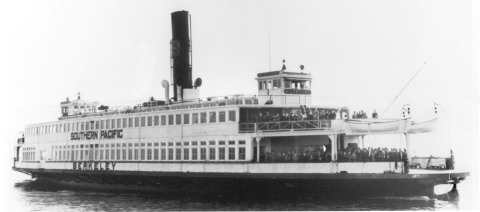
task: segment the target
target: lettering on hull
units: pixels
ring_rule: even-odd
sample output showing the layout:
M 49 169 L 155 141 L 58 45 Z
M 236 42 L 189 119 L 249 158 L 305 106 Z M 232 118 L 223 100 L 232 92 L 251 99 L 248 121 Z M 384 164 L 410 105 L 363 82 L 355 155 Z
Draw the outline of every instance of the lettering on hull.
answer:
M 92 162 L 88 161 L 90 162 L 73 162 L 72 167 L 73 170 L 94 170 L 92 171 L 101 170 L 109 171 L 111 170 L 115 170 L 116 163 L 114 162 Z
M 112 139 L 123 138 L 123 129 L 119 129 L 115 130 L 106 130 L 94 131 L 76 132 L 72 132 L 71 135 L 71 140 L 87 140 L 104 139 Z

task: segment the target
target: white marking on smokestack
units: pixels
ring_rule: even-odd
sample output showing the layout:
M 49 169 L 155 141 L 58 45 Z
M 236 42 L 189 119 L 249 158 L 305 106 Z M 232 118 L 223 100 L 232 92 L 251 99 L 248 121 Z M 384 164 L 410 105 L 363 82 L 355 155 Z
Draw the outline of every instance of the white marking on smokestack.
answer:
M 162 83 L 162 85 L 165 89 L 165 99 L 166 103 L 170 102 L 169 95 L 169 82 L 167 80 L 163 80 Z

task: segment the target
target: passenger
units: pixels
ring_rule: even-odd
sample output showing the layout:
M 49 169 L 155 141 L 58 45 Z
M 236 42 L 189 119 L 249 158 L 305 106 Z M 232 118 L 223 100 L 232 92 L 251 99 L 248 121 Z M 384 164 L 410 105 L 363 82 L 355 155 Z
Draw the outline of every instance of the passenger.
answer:
M 299 156 L 297 152 L 294 152 L 293 159 L 294 162 L 297 163 L 299 162 Z
M 356 154 L 357 161 L 361 162 L 365 160 L 363 160 L 363 155 L 361 149 L 359 149 L 359 148 L 355 150 L 355 154 Z
M 323 110 L 322 109 L 319 113 L 319 120 L 321 120 L 325 119 L 325 111 Z
M 319 120 L 319 113 L 318 108 L 315 108 L 313 112 L 313 119 L 315 120 Z
M 311 151 L 309 154 L 309 162 L 315 162 L 316 160 L 316 154 L 313 154 Z
M 377 113 L 375 109 L 372 115 L 372 118 L 377 119 L 378 118 L 378 114 Z
M 265 121 L 262 113 L 260 112 L 258 117 L 257 118 L 257 122 L 264 122 Z
M 325 152 L 325 157 L 324 155 L 325 161 L 330 162 L 331 162 L 331 155 L 330 151 L 326 151 L 328 152 Z
M 336 119 L 336 113 L 333 109 L 332 112 L 330 114 L 330 119 Z
M 357 117 L 357 115 L 355 111 L 354 112 L 352 116 L 353 119 L 356 119 Z
M 304 117 L 303 118 L 303 114 L 299 111 L 298 110 L 296 116 L 297 114 L 297 119 L 298 121 L 302 121 Z
M 319 162 L 323 162 L 323 156 L 322 158 L 323 152 L 322 151 L 324 150 L 321 150 L 317 152 L 318 163 Z
M 307 120 L 314 120 L 314 116 L 312 110 L 311 112 L 311 108 L 307 114 Z
M 409 162 L 407 152 L 405 148 L 403 152 L 402 151 L 403 157 L 402 155 L 404 166 L 404 173 L 408 174 L 409 172 Z
M 291 121 L 296 121 L 297 119 L 297 115 L 295 113 L 291 113 L 290 118 Z
M 356 162 L 357 160 L 356 154 L 352 151 L 350 154 L 350 162 Z
M 289 116 L 285 113 L 283 113 L 280 117 L 280 121 L 287 121 L 287 116 Z

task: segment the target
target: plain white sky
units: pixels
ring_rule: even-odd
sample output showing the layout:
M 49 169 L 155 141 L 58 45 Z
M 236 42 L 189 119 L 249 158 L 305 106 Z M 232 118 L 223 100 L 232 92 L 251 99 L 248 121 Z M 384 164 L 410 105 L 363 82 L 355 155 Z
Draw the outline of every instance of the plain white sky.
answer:
M 0 137 L 5 161 L 12 156 L 13 144 L 26 124 L 57 120 L 60 115 L 59 103 L 67 97 L 74 98 L 77 92 L 81 92 L 84 99 L 93 100 L 108 105 L 132 105 L 145 101 L 151 96 L 163 99 L 162 79 L 170 79 L 169 43 L 171 38 L 170 12 L 186 10 L 192 14 L 193 44 L 193 78 L 201 77 L 204 82 L 200 92 L 202 97 L 238 94 L 256 94 L 255 73 L 269 71 L 269 28 L 271 51 L 271 70 L 279 70 L 285 58 L 288 71 L 298 71 L 301 64 L 314 78 L 312 91 L 315 105 L 347 106 L 353 110 L 364 109 L 370 116 L 374 108 L 384 117 L 399 117 L 402 104 L 410 103 L 416 119 L 423 120 L 433 117 L 433 101 L 443 106 L 440 110 L 444 133 L 437 137 L 445 150 L 452 146 L 457 155 L 479 162 L 478 151 L 478 69 L 478 2 L 466 1 L 286 1 L 213 1 L 9 1 L 0 4 L 0 59 L 2 106 Z M 424 62 L 428 63 L 386 114 L 381 113 Z M 434 152 L 437 140 L 422 143 L 425 154 Z M 467 163 L 461 168 L 472 169 L 476 163 Z

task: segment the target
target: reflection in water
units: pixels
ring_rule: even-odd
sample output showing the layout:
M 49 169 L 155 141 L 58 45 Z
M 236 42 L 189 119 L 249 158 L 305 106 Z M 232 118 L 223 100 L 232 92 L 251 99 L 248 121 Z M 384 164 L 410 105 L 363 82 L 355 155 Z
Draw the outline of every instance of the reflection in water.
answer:
M 458 202 L 458 191 L 456 196 L 448 196 L 449 199 L 429 200 L 422 198 L 364 198 L 332 199 L 303 195 L 299 192 L 294 194 L 285 194 L 255 195 L 255 194 L 239 196 L 214 195 L 182 194 L 154 193 L 116 192 L 95 191 L 86 189 L 78 189 L 59 187 L 43 184 L 33 180 L 23 179 L 15 182 L 11 189 L 11 210 L 40 210 L 59 211 L 74 210 L 137 211 L 160 210 L 438 210 L 454 210 L 459 209 Z

